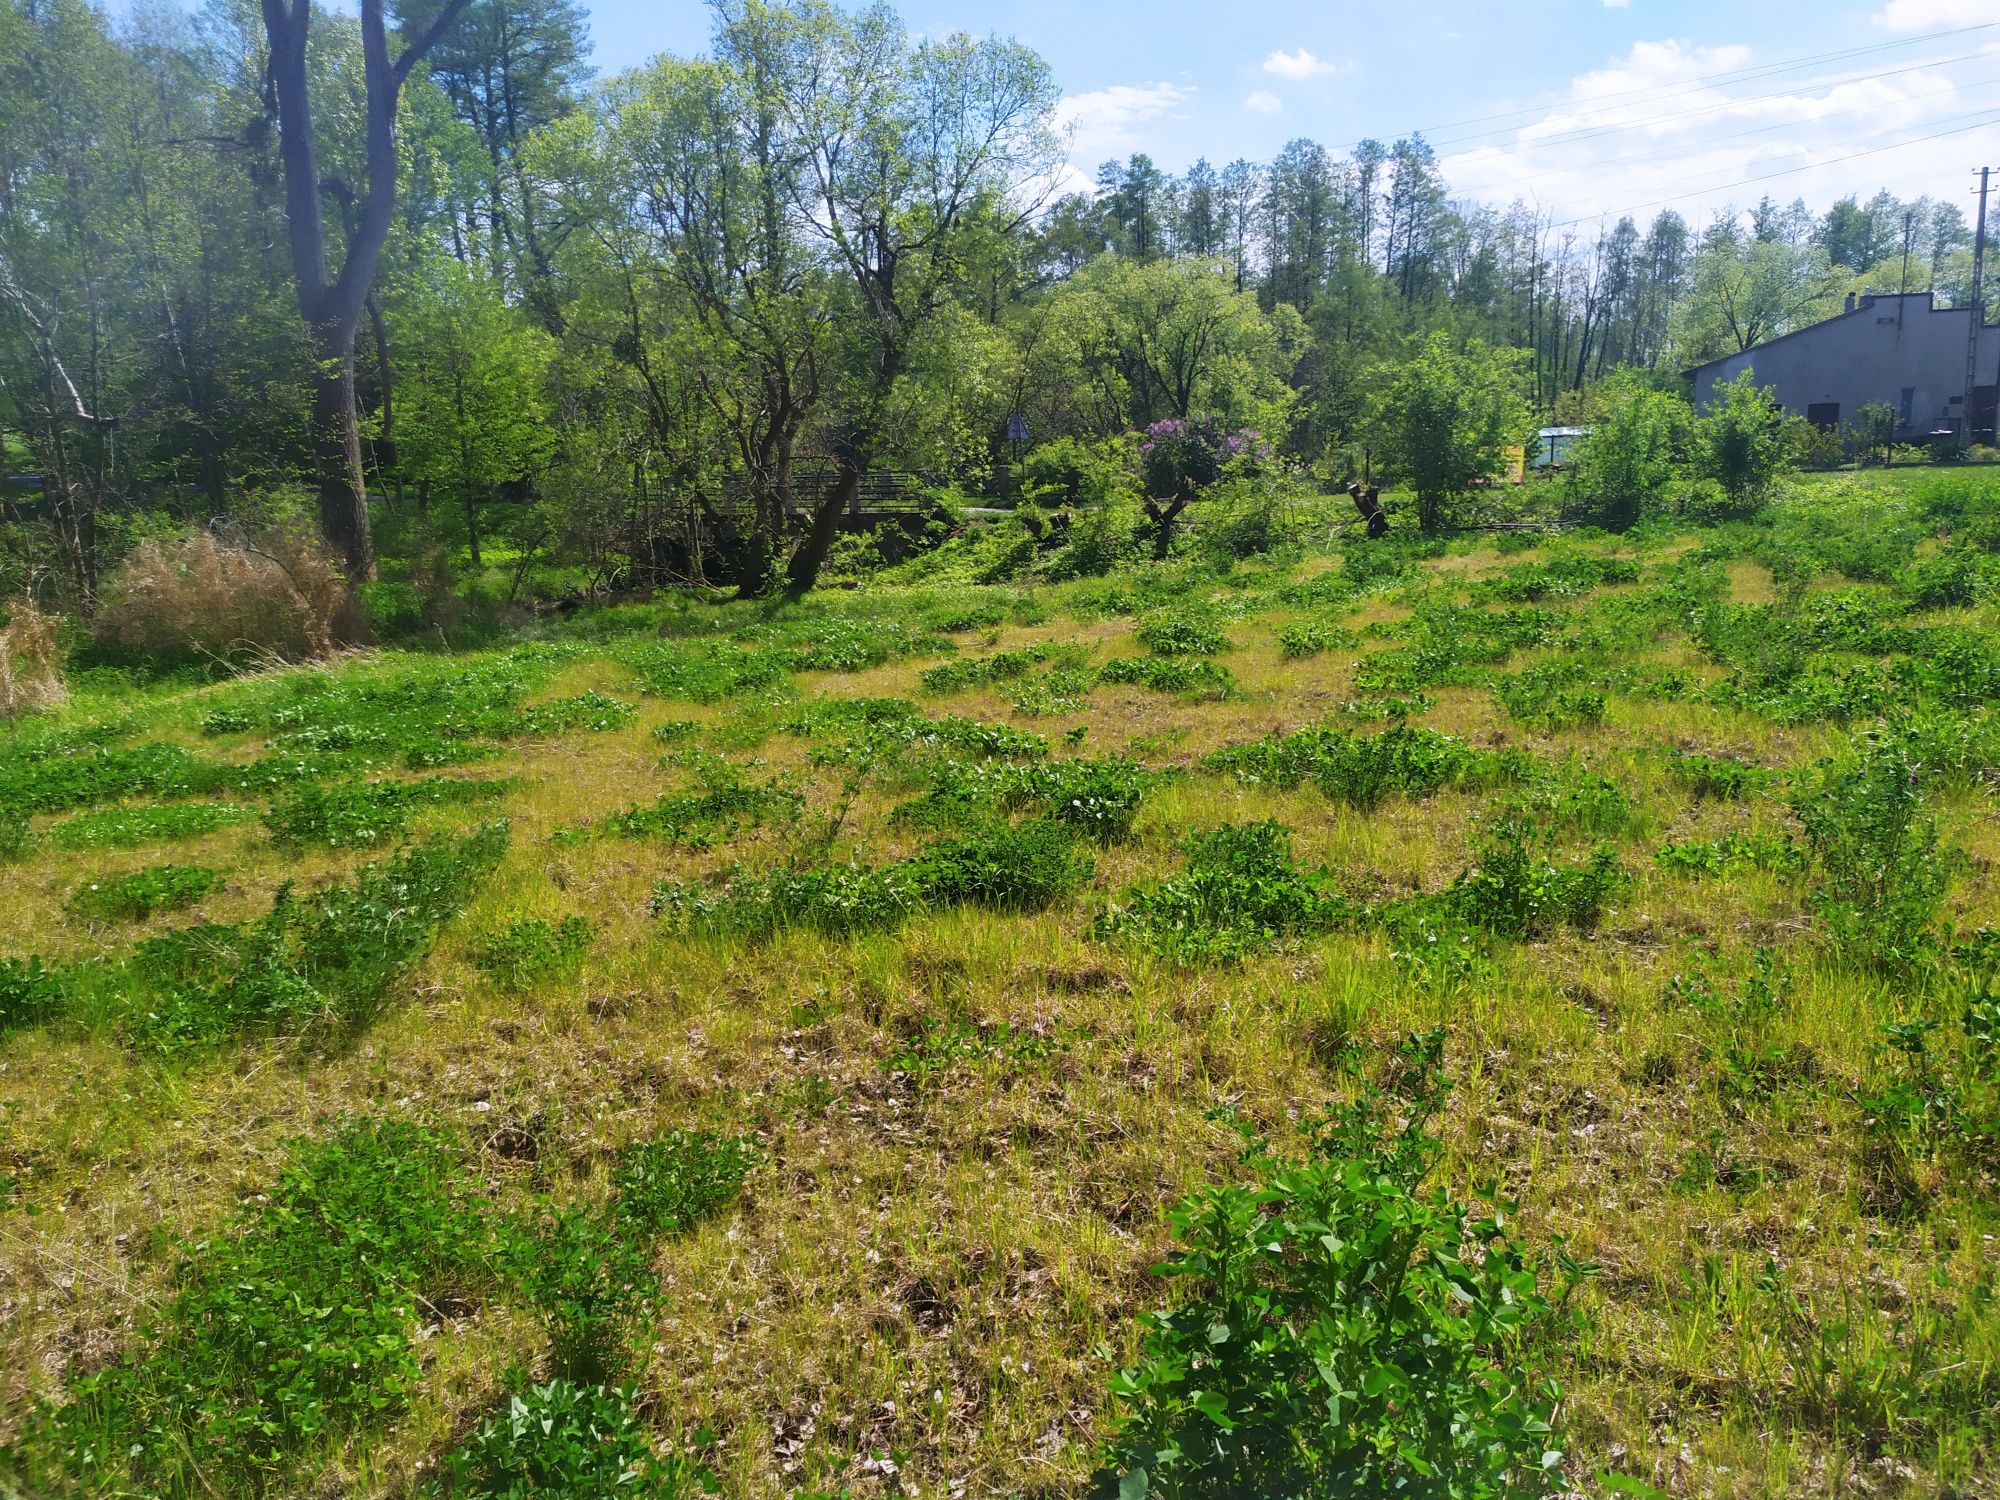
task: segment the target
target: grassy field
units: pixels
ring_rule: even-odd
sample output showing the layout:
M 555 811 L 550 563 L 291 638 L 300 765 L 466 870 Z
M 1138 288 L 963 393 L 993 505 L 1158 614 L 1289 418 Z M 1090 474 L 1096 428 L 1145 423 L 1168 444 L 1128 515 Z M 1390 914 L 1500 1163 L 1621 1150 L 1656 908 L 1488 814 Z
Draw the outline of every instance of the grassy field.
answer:
M 1317 543 L 1224 566 L 1182 559 L 1055 586 L 876 585 L 787 607 L 678 601 L 606 608 L 476 655 L 388 653 L 194 687 L 80 673 L 67 710 L 0 731 L 0 1346 L 0 1466 L 22 1494 L 609 1493 L 510 1489 L 509 1397 L 638 1494 L 1075 1495 L 1157 1448 L 1173 1337 L 1148 1315 L 1216 1288 L 1160 1274 L 1174 1207 L 1358 1148 L 1323 1122 L 1363 1098 L 1416 1204 L 1512 1202 L 1501 1229 L 1451 1219 L 1419 1262 L 1483 1235 L 1527 1271 L 1492 1301 L 1532 1312 L 1471 1339 L 1553 1429 L 1546 1470 L 1451 1494 L 2000 1495 L 1999 937 L 1991 776 L 2000 759 L 2000 478 L 1968 471 L 1800 480 L 1755 521 L 1600 535 Z

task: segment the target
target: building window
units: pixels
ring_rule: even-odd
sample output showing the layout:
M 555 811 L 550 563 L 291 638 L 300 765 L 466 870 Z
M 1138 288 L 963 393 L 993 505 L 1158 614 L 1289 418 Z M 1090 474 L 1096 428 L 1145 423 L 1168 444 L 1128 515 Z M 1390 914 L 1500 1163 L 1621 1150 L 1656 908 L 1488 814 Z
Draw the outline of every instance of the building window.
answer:
M 1915 392 L 1914 388 L 1901 388 L 1899 408 L 1900 425 L 1908 429 L 1913 423 L 1913 413 Z
M 1809 403 L 1806 413 L 1806 419 L 1813 426 L 1824 429 L 1830 429 L 1838 426 L 1840 419 L 1840 407 L 1838 402 Z

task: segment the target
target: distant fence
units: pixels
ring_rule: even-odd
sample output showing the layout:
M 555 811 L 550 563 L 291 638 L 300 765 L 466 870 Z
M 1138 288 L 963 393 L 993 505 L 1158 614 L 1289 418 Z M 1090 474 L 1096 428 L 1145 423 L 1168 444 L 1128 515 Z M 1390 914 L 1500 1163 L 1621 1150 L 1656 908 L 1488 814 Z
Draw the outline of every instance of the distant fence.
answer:
M 931 492 L 951 483 L 945 476 L 922 472 L 874 471 L 861 476 L 855 493 L 843 512 L 848 518 L 917 516 L 931 509 Z M 795 511 L 811 514 L 837 489 L 840 477 L 833 471 L 815 470 L 795 474 L 792 479 L 792 503 Z M 751 487 L 746 475 L 726 475 L 712 508 L 724 514 L 740 513 L 751 505 Z M 982 487 L 982 493 L 997 495 L 1010 492 L 1004 471 L 996 471 L 995 480 Z

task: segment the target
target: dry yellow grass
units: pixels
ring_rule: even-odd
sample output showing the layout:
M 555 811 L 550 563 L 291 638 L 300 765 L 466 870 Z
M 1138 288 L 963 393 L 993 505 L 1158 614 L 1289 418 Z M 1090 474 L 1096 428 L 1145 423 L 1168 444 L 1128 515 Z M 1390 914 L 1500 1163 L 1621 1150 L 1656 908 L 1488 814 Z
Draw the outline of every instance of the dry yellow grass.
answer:
M 497 1196 L 598 1191 L 610 1148 L 690 1123 L 753 1134 L 765 1158 L 736 1210 L 659 1252 L 668 1305 L 632 1372 L 655 1426 L 677 1438 L 708 1426 L 724 1494 L 1074 1495 L 1103 1428 L 1106 1376 L 1133 1349 L 1133 1314 L 1159 1304 L 1165 1208 L 1196 1183 L 1231 1172 L 1238 1138 L 1208 1115 L 1225 1102 L 1275 1132 L 1350 1088 L 1344 1048 L 1372 1056 L 1412 1030 L 1444 1025 L 1454 1079 L 1441 1179 L 1458 1189 L 1494 1179 L 1519 1198 L 1528 1235 L 1597 1263 L 1585 1331 L 1561 1355 L 1578 1478 L 1612 1462 L 1676 1494 L 1766 1496 L 1877 1492 L 1994 1494 L 1961 1447 L 1899 1471 L 1799 1415 L 1757 1409 L 1753 1393 L 1792 1389 L 1796 1374 L 1743 1298 L 1767 1264 L 1813 1295 L 1861 1294 L 1871 1318 L 2000 1271 L 1992 1236 L 1870 1214 L 1858 1201 L 1856 1088 L 1877 1069 L 1876 1026 L 1901 1010 L 1892 986 L 1823 957 L 1796 884 L 1759 874 L 1720 885 L 1654 867 L 1657 842 L 1784 827 L 1782 809 L 1687 803 L 1645 746 L 1699 747 L 1778 767 L 1807 764 L 1837 737 L 1698 702 L 1615 699 L 1605 724 L 1543 734 L 1512 723 L 1485 691 L 1449 687 L 1418 721 L 1481 745 L 1578 755 L 1628 789 L 1639 829 L 1619 849 L 1637 883 L 1600 931 L 1504 947 L 1492 972 L 1468 984 L 1425 983 L 1392 963 L 1380 933 L 1342 934 L 1226 969 L 1182 971 L 1086 936 L 1094 906 L 1171 867 L 1187 830 L 1272 816 L 1296 829 L 1297 852 L 1376 897 L 1442 888 L 1461 868 L 1484 798 L 1458 790 L 1361 813 L 1320 796 L 1188 775 L 1148 799 L 1131 841 L 1100 852 L 1093 888 L 1074 906 L 1022 918 L 947 911 L 853 941 L 789 934 L 760 945 L 672 935 L 646 913 L 652 883 L 777 860 L 792 833 L 772 828 L 694 855 L 630 840 L 549 843 L 551 834 L 686 784 L 649 731 L 673 718 L 728 729 L 745 710 L 645 700 L 632 728 L 517 745 L 504 760 L 514 850 L 406 986 L 401 1003 L 346 1052 L 307 1058 L 274 1041 L 162 1068 L 103 1038 L 52 1031 L 16 1035 L 0 1054 L 0 1164 L 41 1212 L 0 1216 L 4 1420 L 114 1355 L 138 1307 L 162 1294 L 171 1234 L 198 1236 L 275 1175 L 281 1142 L 357 1110 L 422 1117 L 463 1131 Z M 1081 711 L 1023 724 L 1188 772 L 1212 749 L 1322 719 L 1353 692 L 1354 650 L 1287 662 L 1274 643 L 1282 609 L 1230 625 L 1237 696 L 1193 704 L 1132 687 L 1099 687 Z M 417 1406 L 300 1491 L 390 1495 L 493 1399 L 505 1364 L 542 1358 L 535 1327 L 506 1308 L 478 1308 L 436 1330 Z M 1809 1096 L 1716 1114 L 1708 1036 L 1661 997 L 1691 965 L 1739 975 L 1761 945 L 1793 963 L 1784 1032 L 1824 1083 Z M 79 856 L 43 851 L 10 871 L 0 950 L 80 957 L 122 939 L 61 919 L 60 902 L 80 880 L 153 862 L 156 849 Z M 582 972 L 524 997 L 498 991 L 471 962 L 476 935 L 521 916 L 587 915 L 597 939 Z M 229 872 L 225 889 L 176 921 L 236 919 L 263 908 L 280 881 L 326 882 L 353 857 L 283 853 L 249 823 L 174 851 Z M 1007 1023 L 1060 1044 L 1044 1064 L 948 1071 L 917 1087 L 884 1062 L 928 1017 Z M 803 695 L 911 696 L 933 711 L 1008 720 L 997 692 L 924 697 L 915 662 L 800 679 Z M 835 849 L 874 862 L 921 841 L 887 815 L 910 789 L 893 765 L 863 787 Z M 732 759 L 806 791 L 805 824 L 828 816 L 839 779 L 811 766 L 809 741 L 777 733 Z M 1001 627 L 985 646 L 1050 642 L 1126 654 L 1129 620 Z M 1987 804 L 1964 798 L 1943 809 L 1951 836 L 1989 867 L 2000 847 Z M 637 695 L 625 668 L 594 659 L 567 668 L 540 693 Z M 1683 1180 L 1719 1129 L 1749 1188 Z M 1962 929 L 2000 919 L 1991 882 L 1956 883 L 1950 916 Z M 1436 569 L 1457 584 L 1521 560 L 1466 551 Z M 1374 600 L 1344 615 L 1353 629 L 1407 620 L 1408 609 Z M 1769 575 L 1737 565 L 1734 598 L 1769 598 Z M 533 1132 L 532 1158 L 498 1149 L 505 1127 Z M 1703 668 L 1678 645 L 1654 660 Z

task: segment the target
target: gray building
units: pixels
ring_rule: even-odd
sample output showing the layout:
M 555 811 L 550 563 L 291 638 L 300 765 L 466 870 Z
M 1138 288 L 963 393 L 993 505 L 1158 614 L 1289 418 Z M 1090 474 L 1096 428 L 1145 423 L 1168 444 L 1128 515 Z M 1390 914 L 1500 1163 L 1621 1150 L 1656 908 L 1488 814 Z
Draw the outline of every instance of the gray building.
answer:
M 1748 367 L 1759 385 L 1773 388 L 1777 400 L 1788 411 L 1826 428 L 1851 423 L 1864 403 L 1886 402 L 1896 410 L 1898 442 L 1920 442 L 1942 433 L 1965 434 L 1969 405 L 1971 439 L 1988 444 L 1994 441 L 1996 383 L 2000 383 L 2000 324 L 1980 327 L 1974 388 L 1967 392 L 1967 356 L 1974 312 L 1968 307 L 1937 308 L 1930 292 L 1905 294 L 1849 296 L 1847 309 L 1840 315 L 1688 370 L 1698 409 L 1707 406 L 1718 383 L 1727 383 Z

